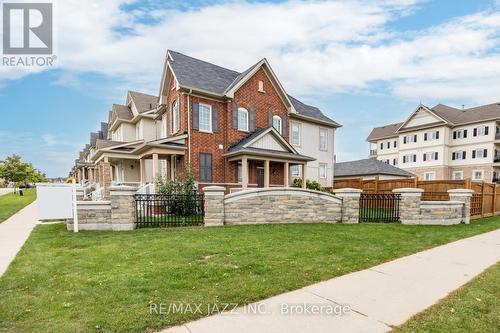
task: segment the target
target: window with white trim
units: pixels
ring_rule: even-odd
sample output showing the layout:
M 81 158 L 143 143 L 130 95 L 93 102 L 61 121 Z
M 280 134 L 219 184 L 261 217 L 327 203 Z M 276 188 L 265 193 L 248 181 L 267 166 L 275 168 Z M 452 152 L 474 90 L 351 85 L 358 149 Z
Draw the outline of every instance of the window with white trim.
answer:
M 201 131 L 208 132 L 212 132 L 212 109 L 210 105 L 203 104 L 199 104 L 199 130 Z
M 301 124 L 296 122 L 291 122 L 291 141 L 292 145 L 299 146 L 300 146 L 301 142 Z
M 326 151 L 328 150 L 328 130 L 323 128 L 320 128 L 319 131 L 319 150 Z
M 390 160 L 389 159 L 385 159 L 381 161 L 385 163 L 387 164 L 390 164 Z
M 476 149 L 472 151 L 472 157 L 473 159 L 480 158 L 486 158 L 487 156 L 487 149 Z
M 323 163 L 319 163 L 319 178 L 327 178 L 327 164 Z
M 473 135 L 474 137 L 479 136 L 484 136 L 488 135 L 488 131 L 489 127 L 487 126 L 481 126 L 473 129 Z
M 439 139 L 439 131 L 432 131 L 424 133 L 424 141 L 433 141 Z
M 405 144 L 412 143 L 416 143 L 417 141 L 417 136 L 416 134 L 414 135 L 408 135 L 403 137 L 403 143 Z
M 438 160 L 438 152 L 427 152 L 423 154 L 423 161 L 433 161 Z
M 465 160 L 466 158 L 466 151 L 455 151 L 457 152 L 452 152 L 452 160 Z
M 453 139 L 460 139 L 467 138 L 467 129 L 463 129 L 459 130 L 453 131 Z
M 282 133 L 282 118 L 280 116 L 274 115 L 273 118 L 273 126 L 281 135 Z
M 163 113 L 161 122 L 160 127 L 160 136 L 161 138 L 165 138 L 167 137 L 166 124 L 167 126 L 166 117 L 166 113 Z
M 238 108 L 238 130 L 244 131 L 248 131 L 249 124 L 248 119 L 248 111 L 244 108 Z
M 180 124 L 180 120 L 179 109 L 178 100 L 176 99 L 172 104 L 172 133 L 177 133 L 179 130 Z
M 290 168 L 290 173 L 292 177 L 296 178 L 301 176 L 301 165 L 292 165 Z
M 484 178 L 484 171 L 482 170 L 474 170 L 473 173 L 473 179 L 476 180 L 483 180 Z
M 416 154 L 408 154 L 403 156 L 403 163 L 409 163 L 413 162 L 415 163 L 417 158 Z
M 240 183 L 242 182 L 242 166 L 240 163 L 237 167 L 237 182 Z
M 425 172 L 424 175 L 424 180 L 435 180 L 436 174 L 435 172 Z
M 452 179 L 455 180 L 461 180 L 465 179 L 463 177 L 463 171 L 453 171 L 452 174 Z

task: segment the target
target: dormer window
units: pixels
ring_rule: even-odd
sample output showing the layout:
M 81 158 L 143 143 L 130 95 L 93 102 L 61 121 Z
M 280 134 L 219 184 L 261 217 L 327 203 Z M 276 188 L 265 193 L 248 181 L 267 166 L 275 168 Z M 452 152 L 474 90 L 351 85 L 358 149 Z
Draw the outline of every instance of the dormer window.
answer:
M 273 118 L 273 126 L 281 135 L 282 133 L 282 120 L 280 116 L 274 115 Z
M 258 92 L 264 93 L 265 92 L 264 89 L 264 82 L 262 81 L 258 81 Z

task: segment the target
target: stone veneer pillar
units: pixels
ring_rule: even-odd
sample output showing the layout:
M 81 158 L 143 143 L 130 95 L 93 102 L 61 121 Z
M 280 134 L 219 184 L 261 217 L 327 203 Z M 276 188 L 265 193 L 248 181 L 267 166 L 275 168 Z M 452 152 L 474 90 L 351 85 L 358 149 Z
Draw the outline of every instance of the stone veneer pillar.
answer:
M 350 188 L 344 188 L 335 190 L 335 195 L 343 200 L 342 205 L 342 218 L 341 223 L 359 223 L 359 203 L 362 190 L 358 189 Z
M 204 210 L 205 214 L 204 219 L 204 224 L 206 227 L 213 226 L 220 226 L 224 225 L 224 202 L 225 188 L 220 186 L 209 186 L 203 188 L 204 194 Z
M 109 190 L 111 202 L 111 218 L 112 230 L 120 231 L 123 230 L 133 230 L 135 227 L 135 202 L 134 195 L 138 189 L 133 186 L 110 186 Z
M 466 225 L 470 223 L 470 215 L 471 201 L 472 195 L 474 191 L 470 189 L 452 189 L 447 191 L 449 193 L 450 201 L 458 201 L 464 203 L 462 215 L 463 221 Z
M 110 188 L 112 180 L 111 177 L 111 164 L 108 162 L 102 162 L 101 164 L 102 176 L 102 181 L 101 186 L 102 196 L 104 200 L 109 200 L 110 198 Z
M 420 216 L 421 215 L 420 210 L 421 200 L 421 196 L 424 190 L 419 188 L 399 188 L 391 191 L 396 194 L 400 194 L 401 198 L 399 210 L 400 212 L 400 219 L 402 224 L 419 224 Z

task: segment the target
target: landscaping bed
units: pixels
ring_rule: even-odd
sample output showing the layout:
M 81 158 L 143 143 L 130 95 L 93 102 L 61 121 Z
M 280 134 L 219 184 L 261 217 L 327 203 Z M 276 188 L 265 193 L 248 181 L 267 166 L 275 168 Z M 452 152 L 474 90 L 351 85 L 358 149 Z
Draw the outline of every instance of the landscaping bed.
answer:
M 476 220 L 469 225 L 443 226 L 408 226 L 397 224 L 302 224 L 258 225 L 209 228 L 143 229 L 127 232 L 66 232 L 64 225 L 46 225 L 37 227 L 0 282 L 0 332 L 142 332 L 156 330 L 198 318 L 206 314 L 207 304 L 244 304 L 369 267 L 406 255 L 462 238 L 497 229 L 500 225 L 500 217 Z M 164 314 L 150 313 L 150 306 L 164 304 L 167 308 L 170 303 L 202 304 L 202 313 L 189 312 Z

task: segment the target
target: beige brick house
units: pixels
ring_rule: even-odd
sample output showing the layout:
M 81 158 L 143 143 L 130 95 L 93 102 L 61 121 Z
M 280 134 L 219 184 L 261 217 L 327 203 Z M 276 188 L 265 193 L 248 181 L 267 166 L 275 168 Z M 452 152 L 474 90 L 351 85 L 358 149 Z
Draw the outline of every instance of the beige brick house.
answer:
M 498 182 L 500 174 L 500 102 L 466 109 L 459 109 L 440 104 L 430 108 L 424 105 L 419 105 L 404 122 L 397 123 L 374 128 L 366 140 L 371 144 L 370 158 L 377 159 L 415 174 L 421 179 L 427 180 L 442 179 L 463 179 L 470 178 L 476 181 Z

